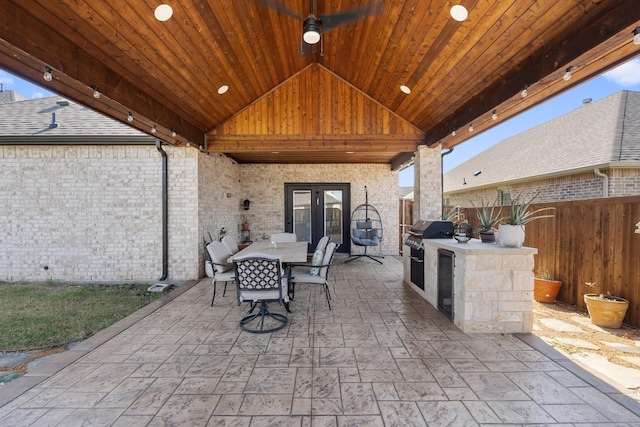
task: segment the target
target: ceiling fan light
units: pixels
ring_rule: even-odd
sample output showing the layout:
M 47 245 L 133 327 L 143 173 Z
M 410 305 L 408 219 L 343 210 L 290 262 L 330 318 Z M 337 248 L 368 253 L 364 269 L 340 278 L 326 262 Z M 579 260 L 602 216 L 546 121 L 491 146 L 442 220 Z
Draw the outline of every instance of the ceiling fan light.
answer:
M 315 44 L 319 42 L 321 38 L 321 28 L 318 20 L 314 16 L 310 16 L 304 20 L 303 31 L 303 40 L 308 44 Z
M 318 31 L 314 30 L 308 30 L 310 31 L 305 31 L 303 35 L 303 40 L 308 44 L 315 44 L 319 42 L 321 37 L 320 33 Z
M 407 86 L 405 85 L 401 85 L 400 88 L 401 91 L 406 94 L 410 94 L 411 93 L 411 89 Z
M 455 20 L 461 22 L 466 20 L 468 16 L 468 12 L 466 8 L 464 6 L 460 5 L 455 5 L 451 7 L 450 12 L 451 17 Z
M 163 22 L 168 20 L 172 17 L 173 11 L 172 7 L 170 5 L 166 4 L 162 4 L 158 6 L 157 6 L 154 12 L 154 15 L 157 20 Z

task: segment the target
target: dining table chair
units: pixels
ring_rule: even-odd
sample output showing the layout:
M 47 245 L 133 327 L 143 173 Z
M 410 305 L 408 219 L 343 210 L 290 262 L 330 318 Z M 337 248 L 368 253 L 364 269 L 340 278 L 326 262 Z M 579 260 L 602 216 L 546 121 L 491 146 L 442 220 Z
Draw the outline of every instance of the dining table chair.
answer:
M 233 260 L 237 289 L 237 304 L 239 305 L 243 302 L 251 302 L 249 314 L 241 319 L 240 326 L 243 331 L 260 334 L 278 331 L 287 325 L 288 319 L 285 315 L 270 311 L 268 303 L 277 302 L 285 307 L 286 311 L 291 314 L 287 289 L 288 284 L 287 279 L 288 272 L 283 269 L 280 256 L 256 253 L 242 257 L 238 257 Z M 258 313 L 251 313 L 259 305 Z
M 237 243 L 234 237 L 227 235 L 221 241 L 233 256 L 235 254 L 240 251 Z
M 279 233 L 275 233 L 271 234 L 270 239 L 271 242 L 279 243 L 282 242 L 296 242 L 297 240 L 297 236 L 295 233 L 285 232 L 281 232 Z
M 311 264 L 292 264 L 290 273 L 290 285 L 293 294 L 295 289 L 295 285 L 299 283 L 306 283 L 320 285 L 323 287 L 327 303 L 331 311 L 331 306 L 330 302 L 331 298 L 328 281 L 329 271 L 337 246 L 336 242 L 328 242 L 322 258 L 315 257 Z
M 216 294 L 217 282 L 224 282 L 225 284 L 223 292 L 223 297 L 225 296 L 227 284 L 229 282 L 235 282 L 235 273 L 233 269 L 233 264 L 227 262 L 227 259 L 232 255 L 225 245 L 219 241 L 211 241 L 206 247 L 212 262 L 213 268 L 213 278 L 212 282 L 213 286 L 213 297 L 210 305 L 213 306 Z

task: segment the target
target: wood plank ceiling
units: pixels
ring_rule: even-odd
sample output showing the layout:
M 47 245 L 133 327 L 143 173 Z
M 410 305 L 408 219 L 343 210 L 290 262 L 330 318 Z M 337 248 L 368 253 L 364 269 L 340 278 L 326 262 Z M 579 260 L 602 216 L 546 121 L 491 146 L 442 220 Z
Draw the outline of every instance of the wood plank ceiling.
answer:
M 378 13 L 325 32 L 321 42 L 300 55 L 302 22 L 273 8 L 274 0 L 134 0 L 116 2 L 100 0 L 0 0 L 0 67 L 126 123 L 129 111 L 134 119 L 130 124 L 149 134 L 155 124 L 158 137 L 174 145 L 194 144 L 207 151 L 225 153 L 239 162 L 314 163 L 355 162 L 390 163 L 395 169 L 410 159 L 417 146 L 439 144 L 449 148 L 526 109 L 639 54 L 640 46 L 632 44 L 634 29 L 640 25 L 640 8 L 635 0 L 380 0 Z M 315 0 L 316 16 L 361 6 L 375 0 Z M 280 0 L 287 8 L 306 18 L 310 4 L 305 0 Z M 173 17 L 164 23 L 154 19 L 154 8 L 163 2 L 173 7 Z M 460 23 L 450 17 L 450 8 L 458 2 L 469 10 L 469 18 Z M 49 83 L 42 79 L 44 67 L 51 67 L 53 78 Z M 567 67 L 573 67 L 570 81 L 562 80 Z M 400 85 L 409 86 L 411 94 L 402 93 Z M 224 84 L 230 89 L 222 95 L 217 91 Z M 99 89 L 101 97 L 93 98 L 94 87 Z M 526 85 L 528 96 L 519 95 Z

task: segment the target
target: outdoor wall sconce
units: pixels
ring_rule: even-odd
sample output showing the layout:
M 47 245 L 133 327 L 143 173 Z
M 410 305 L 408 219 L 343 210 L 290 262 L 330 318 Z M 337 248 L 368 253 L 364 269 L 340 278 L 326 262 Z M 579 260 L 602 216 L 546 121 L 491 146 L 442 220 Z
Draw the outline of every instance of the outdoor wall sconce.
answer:
M 249 210 L 250 204 L 250 200 L 246 199 L 243 202 L 243 206 L 244 210 Z
M 636 227 L 635 233 L 637 234 L 640 234 L 640 223 L 639 221 L 636 225 L 637 229 Z

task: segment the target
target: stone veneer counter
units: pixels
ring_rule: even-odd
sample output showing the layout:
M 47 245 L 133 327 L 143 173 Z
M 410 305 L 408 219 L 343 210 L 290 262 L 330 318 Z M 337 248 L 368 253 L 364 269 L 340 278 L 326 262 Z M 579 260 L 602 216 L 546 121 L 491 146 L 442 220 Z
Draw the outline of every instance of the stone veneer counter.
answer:
M 453 239 L 424 239 L 425 290 L 423 291 L 410 282 L 408 271 L 408 257 L 409 249 L 406 245 L 403 251 L 405 262 L 405 272 L 404 279 L 413 289 L 434 306 L 438 307 L 438 249 L 444 249 L 454 253 L 453 283 L 453 321 L 464 333 L 516 333 L 531 332 L 533 321 L 533 305 L 534 257 L 538 249 L 525 247 L 517 248 L 505 248 L 495 244 L 483 243 L 475 239 L 463 244 L 458 243 Z

